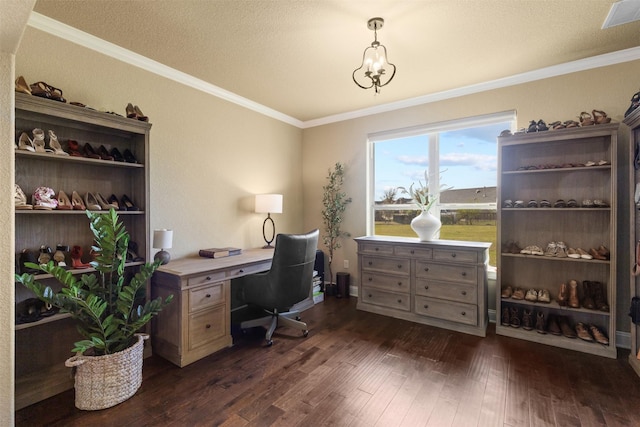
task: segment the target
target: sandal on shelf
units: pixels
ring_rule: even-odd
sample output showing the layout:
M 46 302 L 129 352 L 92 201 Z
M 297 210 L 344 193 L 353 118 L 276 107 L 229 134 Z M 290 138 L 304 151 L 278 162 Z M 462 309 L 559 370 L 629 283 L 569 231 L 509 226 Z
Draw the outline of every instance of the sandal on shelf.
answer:
M 610 206 L 606 201 L 599 199 L 594 199 L 593 203 L 594 205 L 594 207 L 605 208 L 611 207 Z
M 537 131 L 545 131 L 550 130 L 544 121 L 544 120 L 541 119 L 536 123 Z
M 30 88 L 32 95 L 49 99 L 52 97 L 47 84 L 43 82 L 38 82 L 33 84 L 32 85 L 31 83 Z
M 32 199 L 34 205 L 34 209 L 39 210 L 51 210 L 57 208 L 58 202 L 56 198 L 54 190 L 51 188 L 42 186 L 35 189 Z
M 32 140 L 31 140 L 26 132 L 22 132 L 20 135 L 18 143 L 18 149 L 20 150 L 24 150 L 32 152 L 35 152 L 36 150 L 35 146 Z
M 73 209 L 71 201 L 67 194 L 64 191 L 60 190 L 57 197 L 58 204 L 57 209 L 60 210 L 71 210 Z
M 524 206 L 524 201 L 520 200 L 516 200 L 514 203 L 513 207 L 516 208 L 523 208 Z
M 570 208 L 575 208 L 580 207 L 575 199 L 569 199 L 567 202 L 567 207 Z
M 549 208 L 551 207 L 551 203 L 548 200 L 544 199 L 540 201 L 539 206 L 542 208 Z
M 511 199 L 508 199 L 504 201 L 503 206 L 505 208 L 513 208 L 513 203 Z
M 49 145 L 51 149 L 52 149 L 54 154 L 58 155 L 69 156 L 69 153 L 65 152 L 62 148 L 61 144 L 59 142 L 56 134 L 51 130 L 48 131 L 49 137 Z
M 544 256 L 548 256 L 553 257 L 557 255 L 557 246 L 555 242 L 549 242 L 544 253 Z
M 553 207 L 556 208 L 565 208 L 566 206 L 566 204 L 564 200 L 563 199 L 559 199 L 554 203 Z
M 580 124 L 576 121 L 572 120 L 568 120 L 564 122 L 564 124 L 566 128 L 570 128 L 579 127 Z
M 528 208 L 538 208 L 538 202 L 535 200 L 530 200 L 527 205 Z
M 33 206 L 27 203 L 27 198 L 25 194 L 19 185 L 15 183 L 14 192 L 14 203 L 15 209 L 20 210 L 32 210 Z
M 579 118 L 581 126 L 588 126 L 593 125 L 595 124 L 591 114 L 590 114 L 586 112 L 581 112 Z
M 45 137 L 44 132 L 43 130 L 39 128 L 35 128 L 32 132 L 33 136 L 34 136 L 33 143 L 35 147 L 35 151 L 41 153 L 43 153 L 48 152 L 52 154 L 53 150 L 45 148 Z
M 636 109 L 640 106 L 640 92 L 636 92 L 631 99 L 631 103 L 629 107 L 626 111 L 624 115 L 625 118 L 629 115 Z
M 74 140 L 68 140 L 67 142 L 69 153 L 71 156 L 78 157 L 84 157 L 84 155 L 78 150 L 80 150 L 78 142 Z
M 32 95 L 32 93 L 30 89 L 23 76 L 19 76 L 15 81 L 15 91 L 23 93 L 30 95 Z
M 611 122 L 611 118 L 607 117 L 607 115 L 604 111 L 598 110 L 592 110 L 592 113 L 595 124 L 604 124 L 609 123 Z
M 502 131 L 499 136 L 502 137 L 509 136 L 513 135 L 512 134 L 511 130 L 507 129 L 506 129 Z
M 535 120 L 531 120 L 529 125 L 526 131 L 528 133 L 538 132 L 537 124 Z

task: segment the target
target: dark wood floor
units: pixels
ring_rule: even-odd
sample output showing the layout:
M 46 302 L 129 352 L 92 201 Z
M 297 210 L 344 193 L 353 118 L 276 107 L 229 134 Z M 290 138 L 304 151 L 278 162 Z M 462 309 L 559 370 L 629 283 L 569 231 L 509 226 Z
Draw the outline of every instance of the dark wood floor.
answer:
M 495 328 L 490 325 L 488 337 L 481 338 L 357 311 L 354 298 L 338 299 L 332 297 L 302 314 L 311 327 L 309 337 L 303 338 L 294 330 L 278 329 L 271 348 L 262 348 L 263 341 L 250 336 L 242 338 L 235 346 L 181 369 L 157 357 L 145 359 L 143 385 L 133 398 L 115 407 L 100 411 L 75 410 L 72 390 L 16 412 L 16 424 L 27 426 L 267 426 L 318 426 L 325 425 L 360 426 L 640 426 L 640 380 L 627 363 L 628 352 L 620 351 L 617 361 L 495 335 Z

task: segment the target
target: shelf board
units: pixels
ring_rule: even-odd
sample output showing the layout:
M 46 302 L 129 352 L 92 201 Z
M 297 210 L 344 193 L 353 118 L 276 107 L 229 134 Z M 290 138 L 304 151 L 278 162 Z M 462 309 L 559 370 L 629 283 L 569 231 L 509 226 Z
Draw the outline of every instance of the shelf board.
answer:
M 604 346 L 595 342 L 589 342 L 576 338 L 567 338 L 563 336 L 556 336 L 548 333 L 544 334 L 538 333 L 535 329 L 528 331 L 521 328 L 516 328 L 508 326 L 504 326 L 498 323 L 496 326 L 496 333 L 513 338 L 522 339 L 538 343 L 586 353 L 615 359 L 617 356 L 617 351 L 613 337 L 609 337 L 610 342 L 609 346 Z
M 505 175 L 540 173 L 549 173 L 581 171 L 604 170 L 611 170 L 611 163 L 606 165 L 598 166 L 585 166 L 571 167 L 561 168 L 563 167 L 555 168 L 550 168 L 519 170 L 511 170 L 503 171 L 502 174 Z
M 83 269 L 74 269 L 66 270 L 75 275 L 79 275 L 88 273 L 92 273 L 96 271 L 94 268 L 87 268 Z M 35 274 L 34 277 L 35 280 L 43 280 L 53 278 L 53 275 L 49 274 Z M 142 261 L 136 261 L 134 262 L 129 262 L 125 263 L 125 267 L 130 267 L 140 265 L 142 265 L 146 262 Z
M 610 207 L 606 207 L 582 208 L 583 207 L 569 208 L 566 207 L 562 208 L 532 208 L 524 207 L 522 208 L 501 208 L 502 211 L 544 211 L 548 212 L 551 211 L 555 212 L 568 211 L 582 211 L 586 212 L 597 211 L 610 211 L 611 209 Z
M 539 255 L 519 254 L 503 253 L 502 252 L 501 256 L 506 257 L 536 259 L 548 261 L 571 262 L 580 262 L 598 264 L 610 264 L 610 260 L 583 259 L 583 258 L 558 257 Z
M 86 215 L 86 210 L 62 210 L 54 209 L 50 210 L 34 209 L 16 209 L 14 214 L 21 215 Z M 144 215 L 146 211 L 130 211 L 118 210 L 117 212 L 119 216 L 122 215 Z M 110 212 L 107 210 L 102 210 L 100 211 L 91 211 L 93 212 L 106 213 Z
M 54 322 L 71 317 L 71 314 L 67 313 L 60 313 L 49 316 L 42 318 L 39 320 L 34 322 L 18 324 L 15 324 L 15 331 L 22 330 Z
M 16 149 L 15 152 L 16 157 L 22 157 L 47 160 L 50 161 L 71 162 L 89 164 L 92 166 L 106 166 L 110 168 L 114 167 L 131 168 L 144 168 L 145 164 L 135 163 L 119 162 L 115 161 L 89 158 L 72 156 L 66 156 L 49 153 L 39 153 Z
M 597 310 L 593 310 L 580 307 L 581 308 L 573 308 L 566 306 L 560 306 L 555 300 L 548 303 L 531 302 L 526 300 L 517 300 L 510 298 L 502 298 L 501 301 L 502 303 L 519 305 L 522 306 L 534 307 L 541 310 L 544 309 L 550 309 L 557 310 L 565 314 L 570 315 L 574 313 L 583 313 L 599 315 L 609 317 L 611 312 L 606 312 Z

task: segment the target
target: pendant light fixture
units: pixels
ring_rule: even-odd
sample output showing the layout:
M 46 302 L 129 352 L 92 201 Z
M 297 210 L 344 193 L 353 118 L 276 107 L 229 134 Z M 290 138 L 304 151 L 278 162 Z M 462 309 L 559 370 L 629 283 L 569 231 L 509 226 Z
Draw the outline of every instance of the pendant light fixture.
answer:
M 377 37 L 377 30 L 383 27 L 384 19 L 379 17 L 368 19 L 367 25 L 369 29 L 374 31 L 374 40 L 371 44 L 371 46 L 366 48 L 363 54 L 362 65 L 353 72 L 352 76 L 355 83 L 360 87 L 364 89 L 374 88 L 376 94 L 380 92 L 380 88 L 387 85 L 393 78 L 396 71 L 396 66 L 388 61 L 386 47 L 378 42 Z

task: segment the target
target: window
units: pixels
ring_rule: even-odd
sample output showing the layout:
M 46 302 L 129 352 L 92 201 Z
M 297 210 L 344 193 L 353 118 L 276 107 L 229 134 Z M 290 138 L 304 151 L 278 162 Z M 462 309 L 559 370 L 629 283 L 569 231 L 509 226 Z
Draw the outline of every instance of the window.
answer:
M 515 125 L 515 112 L 500 113 L 374 134 L 369 136 L 371 178 L 369 187 L 370 215 L 368 234 L 399 236 L 416 236 L 409 224 L 419 212 L 411 202 L 410 196 L 399 188 L 409 188 L 413 182 L 425 182 L 425 170 L 428 174 L 430 194 L 439 194 L 438 200 L 430 212 L 440 216 L 442 223 L 440 239 L 491 242 L 490 259 L 493 265 L 496 261 L 497 137 L 503 129 L 513 129 Z

